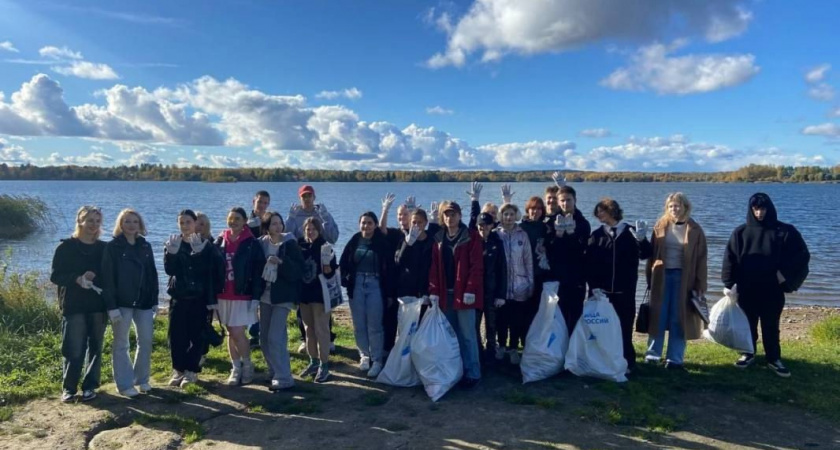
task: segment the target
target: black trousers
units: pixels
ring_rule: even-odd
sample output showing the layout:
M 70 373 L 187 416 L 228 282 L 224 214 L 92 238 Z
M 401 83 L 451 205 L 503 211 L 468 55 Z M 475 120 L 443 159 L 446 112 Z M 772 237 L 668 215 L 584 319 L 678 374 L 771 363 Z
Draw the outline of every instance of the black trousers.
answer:
M 399 301 L 394 300 L 392 305 L 385 304 L 385 307 L 383 313 L 383 331 L 384 335 L 383 348 L 386 353 L 390 351 L 394 347 L 396 338 L 398 323 Z
M 569 283 L 561 283 L 559 291 L 559 306 L 564 318 L 570 337 L 582 314 L 584 301 L 586 296 L 586 290 L 585 285 L 576 285 Z
M 623 344 L 623 354 L 629 369 L 635 367 L 636 354 L 632 340 L 634 328 L 634 323 L 636 307 L 635 300 L 635 289 L 633 292 L 617 293 L 609 293 L 607 295 L 617 314 L 619 319 Z
M 178 299 L 172 298 L 169 315 L 169 327 L 168 331 L 172 363 L 174 369 L 181 372 L 188 371 L 197 373 L 201 371 L 199 364 L 200 359 L 204 352 L 206 345 L 202 337 L 202 332 L 208 319 L 208 315 L 204 301 L 199 299 Z
M 480 329 L 483 316 L 484 320 L 485 339 L 483 344 L 479 338 L 479 346 L 481 350 L 488 352 L 495 351 L 496 345 L 496 309 L 493 303 L 494 300 L 485 299 L 482 310 L 476 310 L 476 326 L 477 336 L 481 337 Z
M 497 343 L 499 347 L 506 347 L 510 349 L 514 349 L 518 348 L 520 344 L 524 347 L 525 343 L 525 338 L 532 319 L 529 313 L 529 306 L 528 301 L 522 302 L 511 300 L 506 300 L 505 305 L 496 311 L 496 323 Z
M 758 327 L 760 321 L 763 345 L 767 362 L 774 362 L 781 359 L 780 336 L 780 319 L 785 303 L 785 293 L 779 288 L 769 289 L 765 292 L 746 292 L 740 293 L 738 303 L 746 315 L 750 326 L 754 349 L 758 339 Z

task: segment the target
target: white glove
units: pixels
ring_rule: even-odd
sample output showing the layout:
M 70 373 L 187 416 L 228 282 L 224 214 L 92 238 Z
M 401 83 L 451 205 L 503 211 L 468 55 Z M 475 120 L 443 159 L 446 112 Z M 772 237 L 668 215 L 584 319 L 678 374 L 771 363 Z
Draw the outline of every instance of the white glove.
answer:
M 262 277 L 265 281 L 269 283 L 274 283 L 277 278 L 277 264 L 265 264 L 263 272 Z
M 293 201 L 290 205 L 289 216 L 287 217 L 294 217 L 302 208 L 300 204 Z
M 504 299 L 498 298 L 494 300 L 494 307 L 497 308 L 501 308 L 505 305 L 506 301 Z
M 405 237 L 405 240 L 408 246 L 413 245 L 416 241 L 421 231 L 418 225 L 412 225 Z
M 391 193 L 387 193 L 385 197 L 382 200 L 382 210 L 384 211 L 388 211 L 392 205 L 395 199 L 395 194 Z
M 196 233 L 192 233 L 188 238 L 188 242 L 191 247 L 193 254 L 197 254 L 202 252 L 206 245 L 207 241 L 203 240 L 200 234 Z
M 262 222 L 260 217 L 256 216 L 252 217 L 250 217 L 247 222 L 247 226 L 250 228 L 262 226 L 261 225 Z
M 440 298 L 436 295 L 429 295 L 428 298 L 429 305 L 431 305 L 433 303 L 439 303 Z
M 327 207 L 323 204 L 318 204 L 314 207 L 316 207 L 316 212 L 320 215 L 322 216 L 328 214 L 328 212 Z
M 218 304 L 209 304 L 211 305 L 206 305 L 206 309 L 209 311 L 217 311 L 218 309 Z
M 731 289 L 725 288 L 724 288 L 723 292 L 725 296 L 727 296 L 733 301 L 737 302 L 739 294 L 738 295 L 737 284 L 734 284 Z
M 249 309 L 249 314 L 251 314 L 256 315 L 259 308 L 260 300 L 254 299 L 253 298 L 250 302 Z
M 576 222 L 572 214 L 571 213 L 566 216 L 564 216 L 565 233 L 570 235 L 575 233 L 576 227 Z
M 631 229 L 632 234 L 637 240 L 637 241 L 641 242 L 647 238 L 647 234 L 648 230 L 647 226 L 647 222 L 643 220 L 637 220 L 635 223 L 635 230 Z
M 412 212 L 419 207 L 416 203 L 416 199 L 415 196 L 407 196 L 406 200 L 404 205 L 409 212 Z
M 116 324 L 120 322 L 122 320 L 122 316 L 121 313 L 119 309 L 108 310 L 108 315 L 112 324 Z
M 781 272 L 777 270 L 777 274 L 776 272 L 778 284 L 781 284 L 785 282 L 786 280 L 782 273 Z
M 556 171 L 551 175 L 552 179 L 557 187 L 564 187 L 566 184 L 566 179 L 562 172 L 558 171 Z
M 469 197 L 471 201 L 479 201 L 481 192 L 483 188 L 483 184 L 477 181 L 473 181 L 471 184 L 471 189 L 465 192 Z
M 510 184 L 503 184 L 501 187 L 501 192 L 503 200 L 503 203 L 511 203 L 513 195 L 516 193 L 512 191 L 511 188 Z
M 471 293 L 464 293 L 463 302 L 466 305 L 473 305 L 475 302 L 475 294 Z
M 424 305 L 428 306 L 431 304 L 429 296 L 422 296 L 421 300 L 421 304 Z
M 565 232 L 565 218 L 562 214 L 558 214 L 556 217 L 555 221 L 554 226 L 555 231 L 558 237 L 562 237 L 562 236 Z
M 165 243 L 165 248 L 168 254 L 178 254 L 182 240 L 181 236 L 177 234 L 171 234 L 168 239 Z
M 536 252 L 538 261 L 538 265 L 541 269 L 546 270 L 550 270 L 550 268 L 547 257 L 545 249 L 542 240 L 538 240 L 536 248 Z
M 429 223 L 437 223 L 438 219 L 438 209 L 439 205 L 438 202 L 432 201 L 430 205 L 430 212 Z
M 329 265 L 335 255 L 333 245 L 325 242 L 320 249 L 321 265 L 324 266 Z

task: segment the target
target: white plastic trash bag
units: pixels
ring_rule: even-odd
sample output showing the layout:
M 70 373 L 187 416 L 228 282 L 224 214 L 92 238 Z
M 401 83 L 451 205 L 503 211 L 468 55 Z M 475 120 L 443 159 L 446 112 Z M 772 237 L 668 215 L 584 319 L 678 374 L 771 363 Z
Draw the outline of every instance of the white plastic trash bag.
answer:
M 463 374 L 463 365 L 456 333 L 442 312 L 437 302 L 433 302 L 427 310 L 411 343 L 411 359 L 428 395 L 432 401 L 437 401 L 460 380 Z
M 602 290 L 596 288 L 592 294 L 584 303 L 583 313 L 575 328 L 570 340 L 569 348 L 566 355 L 565 368 L 578 376 L 590 376 L 618 382 L 623 382 L 627 381 L 626 375 L 627 363 L 623 356 L 623 344 L 619 319 L 615 310 Z
M 563 316 L 558 305 L 559 300 L 558 295 L 559 282 L 545 282 L 543 288 L 539 309 L 528 331 L 520 364 L 523 380 L 523 384 L 548 378 L 559 373 L 563 370 L 565 357 L 569 344 L 569 336 L 567 327 Z
M 408 387 L 420 385 L 421 381 L 411 359 L 411 340 L 418 330 L 422 305 L 422 299 L 414 297 L 403 297 L 398 299 L 399 305 L 397 339 L 384 367 L 375 381 L 395 386 Z
M 737 304 L 737 284 L 731 290 L 724 288 L 724 297 L 714 304 L 710 312 L 708 329 L 704 330 L 703 336 L 711 341 L 741 352 L 754 354 L 754 349 L 751 332 L 748 320 L 744 312 Z

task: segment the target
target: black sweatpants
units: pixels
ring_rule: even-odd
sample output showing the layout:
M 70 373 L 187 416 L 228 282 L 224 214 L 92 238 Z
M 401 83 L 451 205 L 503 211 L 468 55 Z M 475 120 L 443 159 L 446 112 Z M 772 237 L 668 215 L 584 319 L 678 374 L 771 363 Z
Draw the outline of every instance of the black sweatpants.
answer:
M 785 303 L 785 296 L 781 288 L 770 289 L 766 292 L 744 292 L 739 295 L 738 303 L 746 315 L 750 326 L 754 348 L 755 350 L 758 337 L 758 326 L 760 320 L 762 338 L 767 362 L 774 362 L 781 359 L 780 336 L 780 319 Z
M 562 312 L 570 337 L 582 314 L 584 301 L 586 296 L 586 290 L 585 285 L 576 285 L 569 283 L 561 283 L 559 291 L 559 307 Z
M 635 368 L 636 353 L 632 342 L 636 307 L 635 300 L 635 291 L 626 293 L 609 293 L 607 295 L 617 314 L 619 319 L 623 344 L 623 355 L 630 369 Z
M 178 299 L 172 298 L 169 315 L 169 339 L 172 363 L 174 369 L 180 372 L 189 371 L 197 373 L 201 371 L 199 364 L 200 358 L 204 354 L 205 344 L 202 337 L 202 332 L 208 317 L 205 302 L 199 299 Z
M 485 300 L 481 310 L 476 310 L 476 326 L 477 336 L 479 336 L 479 348 L 485 352 L 494 352 L 496 347 L 496 309 L 492 301 Z M 484 319 L 485 340 L 483 346 L 480 337 L 481 335 L 480 330 L 482 319 L 482 315 Z
M 509 349 L 517 349 L 521 343 L 524 348 L 526 334 L 531 321 L 529 314 L 529 305 L 527 301 L 521 302 L 510 300 L 506 300 L 504 306 L 496 311 L 496 323 L 497 343 L 499 347 L 506 347 Z
M 383 314 L 383 331 L 384 335 L 383 348 L 386 353 L 391 351 L 390 350 L 394 347 L 397 333 L 398 323 L 399 302 L 395 299 L 392 305 L 385 304 Z

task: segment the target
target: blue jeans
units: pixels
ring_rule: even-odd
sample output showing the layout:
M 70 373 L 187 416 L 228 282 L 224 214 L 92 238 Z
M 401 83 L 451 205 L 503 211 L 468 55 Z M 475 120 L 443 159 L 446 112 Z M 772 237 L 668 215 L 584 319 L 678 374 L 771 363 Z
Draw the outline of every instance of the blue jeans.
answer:
M 681 269 L 665 269 L 665 286 L 659 319 L 658 330 L 657 334 L 649 336 L 647 355 L 661 357 L 665 338 L 665 330 L 669 332 L 666 361 L 677 364 L 683 364 L 686 342 L 680 316 L 680 293 L 682 273 Z
M 113 332 L 112 355 L 113 375 L 118 391 L 123 392 L 137 385 L 149 383 L 153 336 L 154 314 L 152 309 L 138 309 L 119 307 L 122 319 L 116 324 L 112 325 Z M 136 335 L 136 347 L 134 363 L 131 362 L 129 335 L 132 322 L 134 323 Z
M 82 381 L 82 390 L 93 390 L 99 387 L 100 383 L 102 350 L 106 325 L 106 317 L 104 312 L 74 314 L 62 318 L 62 339 L 63 373 L 63 389 L 68 392 L 76 394 L 82 372 L 84 372 L 84 377 Z
M 290 359 L 288 347 L 287 319 L 290 312 L 289 304 L 269 304 L 260 302 L 260 321 L 261 327 L 260 346 L 268 366 L 270 379 L 282 382 L 294 382 L 291 372 Z
M 383 324 L 384 305 L 380 289 L 379 278 L 375 274 L 357 273 L 355 279 L 355 285 L 352 298 L 349 303 L 354 327 L 354 334 L 357 346 L 362 357 L 368 357 L 375 362 L 383 362 L 384 335 Z
M 476 327 L 476 309 L 457 310 L 453 309 L 454 295 L 453 291 L 447 291 L 447 298 L 446 307 L 444 314 L 455 331 L 459 344 L 460 351 L 463 362 L 465 377 L 473 379 L 481 379 L 479 355 L 478 338 Z

